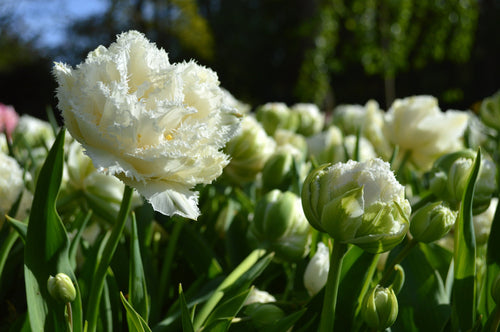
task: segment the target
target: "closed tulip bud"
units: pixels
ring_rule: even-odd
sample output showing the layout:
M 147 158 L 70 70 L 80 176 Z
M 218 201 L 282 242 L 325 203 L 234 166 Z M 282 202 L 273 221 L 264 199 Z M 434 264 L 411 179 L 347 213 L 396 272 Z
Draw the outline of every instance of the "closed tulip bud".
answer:
M 258 173 L 262 171 L 264 165 L 275 149 L 276 142 L 266 134 L 260 123 L 250 116 L 245 116 L 241 123 L 241 129 L 236 136 L 231 139 L 226 145 L 224 150 L 226 154 L 230 155 L 231 159 L 229 164 L 224 169 L 224 176 L 232 182 L 239 184 L 253 181 Z
M 500 121 L 499 123 L 500 115 L 500 91 L 492 96 L 483 100 L 481 104 L 480 111 L 480 117 L 483 122 L 488 126 L 497 130 L 500 130 Z
M 365 295 L 361 311 L 361 315 L 366 324 L 370 327 L 377 330 L 384 330 L 392 325 L 396 320 L 398 313 L 398 302 L 395 293 L 391 287 L 385 288 L 378 285 Z
M 277 259 L 288 261 L 297 261 L 306 255 L 309 249 L 310 235 L 310 228 L 303 213 L 299 198 L 293 192 L 282 192 L 278 190 L 274 190 L 266 194 L 257 204 L 253 220 L 249 228 L 248 237 L 251 243 L 255 245 L 275 252 Z
M 318 107 L 314 104 L 304 103 L 299 103 L 291 106 L 291 111 L 298 114 L 299 118 L 299 124 L 297 129 L 297 133 L 301 134 L 307 137 L 315 134 L 320 132 L 323 128 L 325 120 L 324 115 L 320 111 Z
M 319 242 L 317 246 L 317 251 L 311 259 L 306 268 L 304 274 L 304 285 L 307 290 L 309 295 L 313 296 L 319 292 L 326 284 L 329 270 L 330 260 L 330 256 L 328 247 L 323 243 Z
M 475 159 L 476 153 L 470 149 L 466 149 L 445 155 L 437 159 L 431 170 L 427 175 L 429 180 L 429 188 L 438 198 L 449 203 L 452 207 L 457 208 L 462 198 Z M 492 161 L 486 158 L 481 158 L 481 163 L 477 180 L 476 181 L 473 202 L 473 214 L 475 215 L 485 211 L 488 207 L 493 193 L 496 189 L 496 166 Z
M 268 303 L 255 303 L 248 306 L 244 313 L 250 317 L 255 327 L 262 328 L 270 325 L 282 318 L 286 316 L 283 310 L 274 304 Z
M 273 136 L 277 129 L 286 129 L 292 131 L 296 131 L 299 125 L 299 117 L 298 113 L 292 113 L 288 107 L 283 103 L 273 102 L 274 103 L 269 103 L 259 106 L 256 111 L 256 115 L 257 119 L 262 125 L 268 135 Z
M 402 241 L 408 229 L 409 224 L 408 220 L 411 209 L 409 202 L 404 198 L 404 188 L 396 179 L 390 168 L 389 164 L 379 159 L 373 159 L 366 162 L 356 162 L 351 160 L 347 162 L 321 166 L 315 170 L 306 178 L 302 191 L 302 202 L 305 214 L 310 224 L 317 229 L 327 233 L 336 241 L 347 244 L 353 244 L 371 253 L 378 253 L 390 250 Z
M 438 240 L 444 236 L 449 232 L 456 220 L 457 213 L 451 210 L 441 202 L 436 202 L 428 204 L 416 211 L 411 220 L 410 225 L 410 231 L 416 241 L 428 243 Z
M 63 273 L 59 273 L 54 277 L 50 275 L 47 284 L 47 288 L 50 295 L 55 299 L 64 303 L 72 302 L 76 297 L 76 290 L 72 281 L 70 277 Z
M 301 163 L 302 156 L 301 152 L 292 146 L 286 145 L 277 149 L 277 150 L 267 161 L 262 171 L 262 184 L 264 189 L 268 190 L 275 189 L 286 190 L 291 185 L 294 176 L 293 167 L 294 162 Z

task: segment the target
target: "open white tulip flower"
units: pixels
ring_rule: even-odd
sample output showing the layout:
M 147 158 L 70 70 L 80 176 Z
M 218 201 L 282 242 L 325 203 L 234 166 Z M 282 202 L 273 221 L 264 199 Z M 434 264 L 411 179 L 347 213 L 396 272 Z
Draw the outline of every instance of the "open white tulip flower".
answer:
M 410 161 L 423 170 L 428 170 L 435 159 L 447 153 L 453 152 L 463 148 L 462 138 L 467 125 L 468 117 L 465 112 L 455 111 L 450 110 L 446 112 L 442 112 L 438 105 L 437 98 L 430 96 L 422 95 L 395 100 L 385 116 L 385 120 L 384 131 L 387 138 L 393 145 L 399 146 L 401 156 L 409 152 Z
M 148 41 L 144 35 L 134 30 L 118 35 L 117 40 L 108 47 L 100 46 L 88 54 L 86 61 L 73 68 L 62 63 L 56 63 L 53 71 L 59 84 L 57 96 L 67 129 L 74 138 L 82 144 L 98 171 L 114 175 L 130 186 L 134 188 L 150 202 L 155 210 L 167 215 L 177 214 L 195 220 L 200 213 L 198 206 L 198 193 L 192 190 L 195 185 L 210 183 L 221 174 L 230 159 L 221 150 L 239 127 L 239 117 L 237 111 L 223 103 L 224 95 L 215 72 L 192 61 L 170 64 L 167 53 Z

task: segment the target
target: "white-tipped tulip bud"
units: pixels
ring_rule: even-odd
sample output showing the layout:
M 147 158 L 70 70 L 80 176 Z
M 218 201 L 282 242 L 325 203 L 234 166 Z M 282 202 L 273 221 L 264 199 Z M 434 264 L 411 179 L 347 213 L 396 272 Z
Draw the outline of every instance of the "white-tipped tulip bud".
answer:
M 366 324 L 370 327 L 377 330 L 382 331 L 393 325 L 393 324 L 397 318 L 398 312 L 398 302 L 395 293 L 391 287 L 387 288 L 378 285 L 368 293 L 367 293 L 364 299 L 361 311 L 361 315 Z
M 317 229 L 327 233 L 336 241 L 346 244 L 353 244 L 371 253 L 378 253 L 390 250 L 402 241 L 408 229 L 411 206 L 404 196 L 405 192 L 404 188 L 396 179 L 390 168 L 389 164 L 379 159 L 373 159 L 366 162 L 356 162 L 351 160 L 346 163 L 339 163 L 332 165 L 324 165 L 311 172 L 305 181 L 302 191 L 302 202 L 305 214 L 310 224 Z
M 50 295 L 55 299 L 61 302 L 65 303 L 72 302 L 76 297 L 76 290 L 72 281 L 70 277 L 63 273 L 58 273 L 55 277 L 49 276 L 47 283 L 47 288 Z
M 500 91 L 492 96 L 483 100 L 481 104 L 480 111 L 480 117 L 483 122 L 488 126 L 495 129 L 500 131 Z
M 256 115 L 257 119 L 262 125 L 266 132 L 269 136 L 273 136 L 277 129 L 286 129 L 292 131 L 296 131 L 299 125 L 299 117 L 298 113 L 292 113 L 285 103 L 274 102 L 272 103 L 267 103 L 258 107 L 256 110 Z
M 317 246 L 317 250 L 305 269 L 304 276 L 304 285 L 307 290 L 309 295 L 313 296 L 321 291 L 320 290 L 326 285 L 329 269 L 330 259 L 329 248 L 323 243 L 319 242 Z
M 322 131 L 325 121 L 324 115 L 320 112 L 319 108 L 315 104 L 305 103 L 299 103 L 291 106 L 291 111 L 298 114 L 299 120 L 299 124 L 297 129 L 297 133 L 301 134 L 307 137 L 318 133 Z
M 416 240 L 420 242 L 429 243 L 440 239 L 448 233 L 454 224 L 457 216 L 456 212 L 451 210 L 441 202 L 436 202 L 428 204 L 416 211 L 411 220 L 410 225 L 410 231 L 414 238 Z
M 257 246 L 265 248 L 276 253 L 276 258 L 280 260 L 291 261 L 297 261 L 304 257 L 309 251 L 310 235 L 311 230 L 302 210 L 299 197 L 291 192 L 282 192 L 278 190 L 273 190 L 265 195 L 262 199 L 258 201 L 255 210 L 254 218 L 249 228 L 248 237 L 251 243 Z
M 224 176 L 228 179 L 237 184 L 247 183 L 253 181 L 258 173 L 262 171 L 265 163 L 275 150 L 276 143 L 272 138 L 268 136 L 262 127 L 263 126 L 251 116 L 247 115 L 241 122 L 241 129 L 236 136 L 231 139 L 226 145 L 224 150 L 226 154 L 230 155 L 231 159 L 229 164 L 224 169 Z

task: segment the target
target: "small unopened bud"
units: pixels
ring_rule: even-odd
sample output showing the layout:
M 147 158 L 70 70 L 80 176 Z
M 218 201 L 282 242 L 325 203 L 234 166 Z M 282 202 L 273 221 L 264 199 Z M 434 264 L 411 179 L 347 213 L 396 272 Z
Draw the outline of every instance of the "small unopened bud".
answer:
M 392 325 L 396 320 L 398 313 L 398 302 L 394 291 L 391 287 L 387 288 L 378 285 L 365 295 L 361 312 L 362 317 L 366 324 L 370 327 L 377 330 L 384 330 Z
M 316 252 L 308 264 L 305 270 L 304 275 L 304 285 L 308 292 L 310 296 L 314 296 L 315 294 L 319 293 L 322 288 L 326 285 L 329 269 L 330 261 L 330 257 L 329 250 L 327 246 L 321 242 L 318 242 L 317 248 Z
M 414 238 L 416 240 L 420 242 L 429 243 L 440 239 L 448 233 L 455 222 L 457 214 L 446 206 L 441 202 L 434 202 L 426 205 L 418 210 L 417 211 L 412 218 L 410 224 L 410 231 Z
M 255 327 L 262 328 L 270 325 L 274 323 L 278 320 L 284 317 L 285 315 L 282 309 L 275 305 L 270 303 L 255 303 L 248 306 L 244 313 L 250 316 Z
M 55 299 L 64 303 L 72 302 L 76 297 L 76 290 L 72 281 L 70 277 L 63 273 L 58 273 L 55 277 L 51 276 L 48 278 L 47 285 L 48 291 L 51 296 Z

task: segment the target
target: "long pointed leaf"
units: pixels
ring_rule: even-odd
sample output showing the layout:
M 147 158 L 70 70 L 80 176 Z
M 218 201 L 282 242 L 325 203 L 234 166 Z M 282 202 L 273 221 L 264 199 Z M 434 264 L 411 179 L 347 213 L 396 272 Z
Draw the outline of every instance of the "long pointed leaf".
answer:
M 472 217 L 472 204 L 476 180 L 478 176 L 481 160 L 481 154 L 479 149 L 475 161 L 464 192 L 455 228 L 454 276 L 454 280 L 452 294 L 453 298 L 452 307 L 452 324 L 455 329 L 468 330 L 472 328 L 476 319 L 476 288 L 475 284 L 476 266 L 476 251 L 475 238 Z
M 188 309 L 184 294 L 182 289 L 182 285 L 180 283 L 179 286 L 179 292 L 180 304 L 182 312 L 182 324 L 183 332 L 194 332 L 193 324 L 192 321 L 191 316 Z
M 123 304 L 126 310 L 129 324 L 129 330 L 135 332 L 135 331 L 140 332 L 151 332 L 151 330 L 148 326 L 144 319 L 140 316 L 125 298 L 123 294 L 123 293 L 120 292 L 120 297 Z
M 64 312 L 65 304 L 56 302 L 49 294 L 47 290 L 47 280 L 50 276 L 61 272 L 67 274 L 75 283 L 76 279 L 68 259 L 69 240 L 64 227 L 55 208 L 62 177 L 64 148 L 64 137 L 65 131 L 61 130 L 54 143 L 39 174 L 34 196 L 27 233 L 24 258 L 25 284 L 30 324 L 33 331 L 65 331 L 67 326 Z M 76 284 L 77 295 L 75 300 L 72 304 L 74 331 L 82 331 L 82 313 L 80 293 Z
M 146 283 L 146 278 L 144 272 L 141 255 L 136 219 L 134 213 L 132 213 L 131 242 L 129 285 L 129 297 L 130 303 L 142 318 L 147 322 L 149 310 L 149 304 Z

